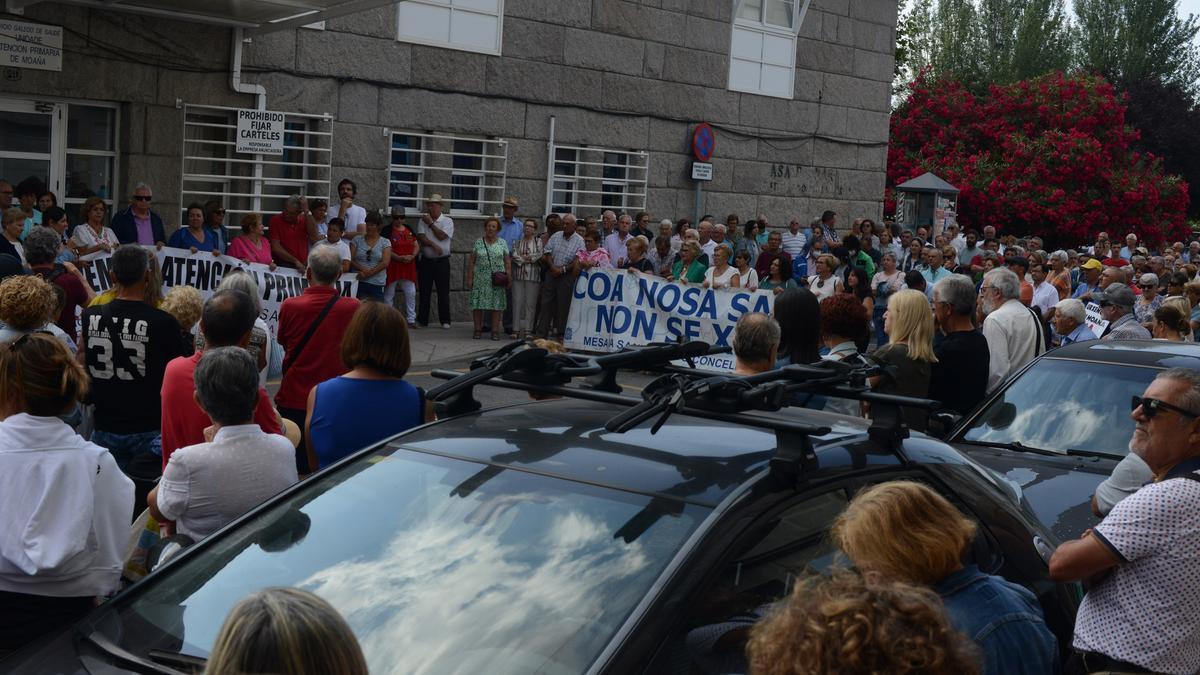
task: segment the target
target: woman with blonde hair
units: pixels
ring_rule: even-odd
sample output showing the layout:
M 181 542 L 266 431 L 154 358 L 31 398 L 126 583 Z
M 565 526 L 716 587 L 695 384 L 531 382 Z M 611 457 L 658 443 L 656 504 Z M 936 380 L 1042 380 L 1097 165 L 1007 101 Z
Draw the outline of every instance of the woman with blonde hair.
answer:
M 239 675 L 271 673 L 281 675 L 368 675 L 368 669 L 360 646 L 352 630 L 341 615 L 327 602 L 311 592 L 300 589 L 275 587 L 257 591 L 237 603 L 231 610 L 217 636 L 205 670 L 206 675 Z
M 831 533 L 834 543 L 870 581 L 878 583 L 903 583 L 929 587 L 941 596 L 953 627 L 974 641 L 982 653 L 985 675 L 1057 673 L 1057 640 L 1046 625 L 1036 597 L 1029 589 L 981 571 L 975 564 L 963 564 L 962 559 L 976 536 L 976 524 L 930 487 L 911 481 L 894 481 L 871 486 L 858 494 L 834 523 Z
M 842 291 L 843 289 L 841 280 L 834 273 L 839 265 L 838 259 L 831 254 L 822 254 L 816 258 L 816 273 L 808 278 L 808 288 L 816 296 L 819 301 Z
M 21 335 L 36 332 L 49 332 L 73 353 L 77 349 L 74 340 L 53 322 L 58 318 L 58 299 L 54 286 L 39 276 L 10 276 L 0 284 L 0 342 L 11 340 Z
M 885 369 L 883 375 L 872 379 L 872 386 L 878 392 L 919 397 L 927 397 L 931 375 L 931 365 L 937 361 L 933 348 L 934 320 L 928 300 L 923 292 L 906 288 L 890 296 L 884 318 L 884 330 L 888 336 L 888 344 L 878 350 L 870 357 Z M 922 431 L 926 428 L 927 413 L 921 409 L 906 407 L 902 411 L 905 423 L 912 429 Z
M 901 583 L 871 584 L 858 575 L 842 571 L 827 577 L 813 576 L 797 584 L 789 599 L 752 628 L 747 650 L 751 675 L 806 675 L 824 673 L 911 675 L 974 675 L 980 671 L 972 645 L 954 629 L 938 597 L 927 589 Z
M 701 283 L 705 280 L 707 265 L 699 259 L 702 254 L 701 246 L 694 239 L 686 238 L 681 245 L 677 259 L 673 266 L 671 274 L 667 279 L 683 283 Z
M 163 300 L 160 309 L 172 315 L 179 324 L 181 332 L 181 342 L 184 347 L 183 356 L 191 356 L 194 352 L 194 339 L 193 331 L 201 316 L 204 300 L 199 290 L 192 286 L 185 285 L 170 288 Z

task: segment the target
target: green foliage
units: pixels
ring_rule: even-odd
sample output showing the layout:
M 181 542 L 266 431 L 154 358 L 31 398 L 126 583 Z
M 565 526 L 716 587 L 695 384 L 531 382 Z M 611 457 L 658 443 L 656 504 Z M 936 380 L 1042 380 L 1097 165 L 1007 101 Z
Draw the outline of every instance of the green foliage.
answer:
M 1077 42 L 1081 66 L 1098 72 L 1119 85 L 1134 82 L 1156 80 L 1165 84 L 1174 84 L 1194 93 L 1200 69 L 1200 60 L 1194 40 L 1200 27 L 1195 17 L 1179 18 L 1176 11 L 1177 0 L 1074 0 L 1079 30 Z

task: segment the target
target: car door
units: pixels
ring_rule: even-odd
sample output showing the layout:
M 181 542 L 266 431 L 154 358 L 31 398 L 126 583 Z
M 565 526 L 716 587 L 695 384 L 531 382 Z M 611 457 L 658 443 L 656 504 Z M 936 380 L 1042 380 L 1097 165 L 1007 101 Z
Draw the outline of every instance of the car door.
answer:
M 831 567 L 851 565 L 833 546 L 829 533 L 838 516 L 844 511 L 853 495 L 870 485 L 895 480 L 914 480 L 930 485 L 973 520 L 980 522 L 958 496 L 923 470 L 903 469 L 843 480 L 794 494 L 759 514 L 732 544 L 704 581 L 694 587 L 666 637 L 644 671 L 648 673 L 683 673 L 744 672 L 744 650 L 749 628 L 770 609 L 772 604 L 788 596 L 799 578 L 812 573 L 826 573 Z M 986 527 L 980 527 L 978 537 L 964 558 L 990 573 L 1000 568 L 1003 559 L 1000 548 Z

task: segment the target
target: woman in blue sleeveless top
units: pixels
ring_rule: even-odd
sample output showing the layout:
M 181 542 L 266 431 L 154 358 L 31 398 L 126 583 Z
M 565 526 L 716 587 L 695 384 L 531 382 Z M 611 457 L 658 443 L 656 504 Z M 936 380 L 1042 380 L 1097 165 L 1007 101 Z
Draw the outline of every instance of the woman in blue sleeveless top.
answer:
M 309 452 L 309 465 L 322 469 L 347 456 L 413 427 L 434 419 L 432 404 L 425 400 L 421 390 L 402 379 L 411 363 L 410 347 L 405 319 L 397 309 L 383 303 L 361 303 L 342 338 L 341 357 L 348 373 L 321 383 L 310 391 L 307 404 L 306 430 Z

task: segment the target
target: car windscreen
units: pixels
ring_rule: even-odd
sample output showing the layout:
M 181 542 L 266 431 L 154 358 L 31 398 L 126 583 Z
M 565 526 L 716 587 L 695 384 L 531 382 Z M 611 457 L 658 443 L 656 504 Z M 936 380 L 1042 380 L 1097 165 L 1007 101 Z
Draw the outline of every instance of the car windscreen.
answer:
M 962 440 L 986 443 L 1015 443 L 1052 451 L 1083 450 L 1125 456 L 1134 425 L 1130 417 L 1132 396 L 1141 395 L 1160 370 L 1151 368 L 1048 358 L 1040 361 L 1009 384 L 1006 390 L 979 413 L 959 436 Z
M 218 537 L 212 544 L 146 579 L 95 624 L 106 637 L 137 656 L 165 652 L 207 657 L 228 610 L 249 593 L 273 585 L 308 589 L 331 603 L 346 619 L 359 640 L 372 673 L 577 673 L 587 670 L 710 508 L 477 463 L 391 448 L 311 480 L 309 485 Z

